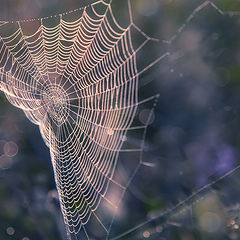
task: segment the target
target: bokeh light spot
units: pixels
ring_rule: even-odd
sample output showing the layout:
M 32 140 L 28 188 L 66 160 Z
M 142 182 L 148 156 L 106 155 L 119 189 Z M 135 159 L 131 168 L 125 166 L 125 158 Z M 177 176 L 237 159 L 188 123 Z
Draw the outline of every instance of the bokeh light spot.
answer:
M 238 230 L 239 229 L 239 225 L 235 224 L 233 225 L 233 229 Z
M 139 118 L 140 122 L 144 124 L 145 125 L 149 125 L 153 123 L 155 119 L 155 116 L 153 112 L 149 109 L 145 109 L 141 111 L 139 115 Z
M 23 237 L 25 238 L 22 238 L 22 240 L 29 240 L 31 239 L 27 237 Z
M 16 143 L 12 141 L 8 141 L 10 142 L 6 142 L 4 145 L 4 154 L 9 157 L 13 157 L 17 155 L 18 151 L 18 147 Z
M 8 227 L 6 230 L 7 234 L 10 235 L 14 235 L 15 231 L 16 230 L 12 227 Z
M 143 234 L 144 239 L 145 238 L 149 238 L 150 236 L 150 232 L 148 231 L 144 231 Z

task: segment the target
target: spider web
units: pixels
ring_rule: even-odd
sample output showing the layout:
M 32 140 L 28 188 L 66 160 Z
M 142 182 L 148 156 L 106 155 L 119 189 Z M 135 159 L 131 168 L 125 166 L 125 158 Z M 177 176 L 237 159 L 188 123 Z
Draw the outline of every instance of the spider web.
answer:
M 139 101 L 138 86 L 139 76 L 169 54 L 165 53 L 150 64 L 139 70 L 136 57 L 139 51 L 150 41 L 155 41 L 138 28 L 133 21 L 131 11 L 130 0 L 129 7 L 130 24 L 125 28 L 120 26 L 114 17 L 110 3 L 103 1 L 99 1 L 86 7 L 51 17 L 13 22 L 2 21 L 0 25 L 1 35 L 0 50 L 1 82 L 0 87 L 10 102 L 15 106 L 22 109 L 30 120 L 39 126 L 44 140 L 50 149 L 54 172 L 62 210 L 70 239 L 108 238 L 112 229 L 112 224 L 119 211 L 119 207 L 124 195 L 140 166 L 151 164 L 142 161 L 142 156 L 146 131 L 150 121 L 153 110 L 149 114 L 146 122 L 142 125 L 136 124 L 135 119 L 136 113 L 140 105 L 150 102 L 152 106 L 157 96 Z M 185 211 L 186 206 L 192 206 L 201 199 L 200 195 L 218 182 L 234 173 L 240 167 L 236 167 L 211 183 L 206 185 L 172 208 L 161 213 L 114 238 L 119 239 L 133 234 L 140 229 L 150 229 L 149 225 L 155 224 L 164 227 L 168 219 Z M 200 11 L 208 7 L 215 9 L 220 15 L 239 15 L 239 12 L 224 12 L 210 1 L 206 1 L 195 9 L 185 22 L 169 40 L 163 40 L 164 44 L 171 45 Z M 119 173 L 121 166 L 119 158 L 119 153 L 136 153 L 138 161 L 122 180 Z M 142 140 L 138 148 L 124 144 L 130 133 L 139 131 Z M 137 31 L 143 39 L 142 43 L 137 47 L 133 47 L 132 32 Z M 24 33 L 30 29 L 37 29 L 30 34 Z M 68 19 L 69 15 L 74 16 L 76 20 Z M 153 235 L 158 230 L 150 230 Z M 98 235 L 91 235 L 90 230 Z
M 148 122 L 144 125 L 133 126 L 133 122 L 137 108 L 141 104 L 155 99 L 155 96 L 140 102 L 138 98 L 138 76 L 144 72 L 167 55 L 168 52 L 140 71 L 137 68 L 136 55 L 151 39 L 134 24 L 132 19 L 130 1 L 128 1 L 130 17 L 130 24 L 125 28 L 121 27 L 114 18 L 110 3 L 103 1 L 98 1 L 86 7 L 51 17 L 13 22 L 2 21 L 0 25 L 1 30 L 0 45 L 0 74 L 1 78 L 0 87 L 11 104 L 23 110 L 28 119 L 39 126 L 41 134 L 50 151 L 60 203 L 69 238 L 74 239 L 88 239 L 92 237 L 102 238 L 109 235 L 113 220 L 127 187 L 137 170 L 136 166 L 123 183 L 114 177 L 118 164 L 118 156 L 120 152 L 141 152 L 143 148 L 123 147 L 127 132 L 132 130 L 137 131 L 144 137 L 145 132 Z M 131 33 L 133 29 L 139 33 L 144 40 L 136 49 L 133 48 Z M 97 236 L 90 236 L 87 225 L 94 227 Z M 111 195 L 113 190 L 119 195 L 112 200 Z M 76 15 L 74 20 L 67 17 L 71 14 Z

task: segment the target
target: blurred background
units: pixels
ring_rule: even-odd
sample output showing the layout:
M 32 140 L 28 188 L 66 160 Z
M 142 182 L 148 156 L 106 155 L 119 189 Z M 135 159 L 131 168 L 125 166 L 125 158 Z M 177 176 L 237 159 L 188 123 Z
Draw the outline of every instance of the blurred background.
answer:
M 150 42 L 138 54 L 138 66 L 140 70 L 166 52 L 171 54 L 140 76 L 139 100 L 160 93 L 157 103 L 152 102 L 140 106 L 136 117 L 144 124 L 153 106 L 154 111 L 147 129 L 142 160 L 145 164 L 141 164 L 137 173 L 127 190 L 121 205 L 121 216 L 113 223 L 111 237 L 122 235 L 119 239 L 159 239 L 163 240 L 230 239 L 240 239 L 240 170 L 236 169 L 240 163 L 240 136 L 238 132 L 240 119 L 240 17 L 236 14 L 222 14 L 211 5 L 200 7 L 206 1 L 178 0 L 131 0 L 134 22 L 149 36 L 159 39 L 159 42 Z M 67 239 L 57 197 L 50 157 L 48 149 L 43 142 L 37 126 L 35 126 L 28 121 L 21 110 L 14 108 L 1 93 L 0 98 L 0 239 L 35 240 L 52 240 Z M 0 12 L 1 20 L 13 20 L 38 18 L 68 11 L 95 2 L 88 0 L 0 0 L 1 5 Z M 113 0 L 112 6 L 117 19 L 125 25 L 129 18 L 129 14 L 125 0 Z M 223 11 L 240 11 L 240 2 L 236 0 L 218 0 L 213 2 Z M 128 169 L 132 163 L 132 155 L 119 156 L 124 160 L 124 169 Z M 132 135 L 132 140 L 139 143 L 142 138 Z M 137 44 L 139 36 L 133 32 L 133 41 Z M 139 226 L 128 234 L 124 232 Z M 178 33 L 179 28 L 185 23 L 185 27 Z M 136 155 L 137 160 L 141 157 Z M 177 33 L 176 38 L 172 38 Z

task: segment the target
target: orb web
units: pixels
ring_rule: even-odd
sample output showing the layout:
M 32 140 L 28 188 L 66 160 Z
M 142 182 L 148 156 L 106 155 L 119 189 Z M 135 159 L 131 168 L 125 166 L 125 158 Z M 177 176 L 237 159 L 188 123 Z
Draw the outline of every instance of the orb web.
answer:
M 124 194 L 140 165 L 151 166 L 151 163 L 142 161 L 143 141 L 138 148 L 124 148 L 124 143 L 130 131 L 140 131 L 143 138 L 151 118 L 151 114 L 146 118 L 141 126 L 134 126 L 134 118 L 140 105 L 149 101 L 154 101 L 156 96 L 140 101 L 138 94 L 138 77 L 158 62 L 170 54 L 168 51 L 142 69 L 138 69 L 136 55 L 148 42 L 154 40 L 148 36 L 134 24 L 129 3 L 129 15 L 130 21 L 128 27 L 121 27 L 116 20 L 112 11 L 111 4 L 104 1 L 98 1 L 83 8 L 51 17 L 13 22 L 0 21 L 0 89 L 4 92 L 10 103 L 23 110 L 28 118 L 39 127 L 43 138 L 50 150 L 62 212 L 70 239 L 86 239 L 95 238 L 103 239 L 109 237 L 114 217 L 119 212 L 119 206 Z M 148 229 L 142 233 L 144 238 L 149 238 L 151 234 L 159 230 L 151 230 L 151 224 L 156 223 L 160 230 L 171 216 L 179 214 L 186 206 L 192 206 L 197 201 L 203 192 L 220 180 L 230 175 L 240 167 L 237 167 L 220 178 L 203 187 L 175 206 L 113 238 L 118 239 L 127 237 L 139 229 Z M 118 178 L 119 154 L 124 152 L 139 153 L 139 162 L 133 167 L 133 171 L 123 181 Z M 221 14 L 239 15 L 239 12 L 225 13 L 210 1 L 204 1 L 190 15 L 186 21 L 170 39 L 162 42 L 170 45 L 174 42 L 196 15 L 207 7 L 211 7 Z M 132 31 L 137 31 L 143 39 L 142 43 L 137 47 L 133 47 Z M 89 229 L 98 232 L 97 236 L 91 235 Z M 74 20 L 68 18 L 71 13 L 75 16 Z M 26 33 L 29 29 L 35 29 L 30 33 Z
M 114 17 L 111 7 L 111 2 L 98 1 L 83 8 L 51 17 L 13 22 L 1 22 L 0 27 L 0 88 L 5 94 L 10 103 L 24 111 L 28 119 L 39 126 L 41 134 L 50 151 L 61 208 L 68 233 L 70 239 L 90 239 L 87 223 L 92 222 L 91 226 L 95 228 L 99 239 L 108 236 L 115 213 L 127 187 L 136 170 L 131 173 L 124 184 L 114 179 L 119 152 L 141 152 L 140 148 L 122 148 L 127 132 L 131 130 L 144 132 L 148 123 L 141 126 L 131 126 L 138 106 L 142 103 L 156 99 L 155 97 L 139 102 L 138 97 L 138 76 L 167 55 L 162 56 L 140 71 L 137 70 L 136 55 L 151 39 L 134 24 L 132 19 L 130 1 L 128 3 L 130 20 L 128 27 L 121 27 Z M 135 50 L 131 38 L 133 29 L 139 33 L 144 40 Z M 118 196 L 112 198 L 112 189 L 117 189 Z M 71 13 L 77 15 L 74 20 L 67 18 Z M 103 209 L 108 209 L 105 214 Z M 30 29 L 30 33 L 25 33 Z

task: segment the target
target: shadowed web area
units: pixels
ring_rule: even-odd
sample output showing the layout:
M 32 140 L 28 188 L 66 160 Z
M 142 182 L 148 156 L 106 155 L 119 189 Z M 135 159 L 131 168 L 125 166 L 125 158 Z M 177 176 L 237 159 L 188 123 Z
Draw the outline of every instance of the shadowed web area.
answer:
M 14 21 L 0 21 L 0 89 L 12 105 L 23 110 L 28 119 L 39 127 L 43 140 L 49 148 L 61 210 L 69 239 L 198 239 L 198 228 L 204 233 L 200 236 L 221 239 L 238 239 L 238 203 L 224 199 L 226 193 L 230 195 L 235 191 L 224 190 L 222 195 L 215 191 L 215 187 L 226 179 L 234 180 L 240 163 L 236 160 L 237 151 L 232 151 L 226 135 L 222 136 L 219 129 L 227 129 L 223 122 L 234 101 L 226 94 L 216 94 L 213 82 L 219 87 L 225 87 L 227 77 L 237 78 L 226 73 L 225 50 L 238 41 L 233 37 L 233 43 L 221 40 L 221 35 L 229 34 L 225 28 L 236 25 L 240 14 L 236 9 L 226 9 L 224 1 L 219 5 L 214 1 L 202 1 L 197 4 L 187 1 L 181 5 L 183 14 L 179 16 L 177 27 L 171 27 L 174 23 L 156 23 L 155 18 L 149 25 L 159 26 L 157 32 L 162 38 L 154 38 L 135 23 L 138 18 L 135 14 L 136 9 L 147 18 L 161 5 L 167 13 L 171 1 L 149 1 L 149 5 L 142 1 L 122 0 L 123 9 L 117 18 L 113 7 L 120 1 L 108 1 L 100 0 L 91 2 L 75 10 L 43 18 Z M 219 114 L 221 107 L 215 100 L 220 98 L 224 95 L 229 103 Z M 201 122 L 198 133 L 194 132 L 194 118 Z M 186 104 L 189 108 L 188 117 L 181 115 Z M 216 125 L 208 129 L 203 128 L 204 122 L 206 126 Z M 125 19 L 125 25 L 120 21 L 121 17 Z M 223 31 L 221 24 L 227 24 Z M 217 48 L 210 51 L 210 45 Z M 219 210 L 224 204 L 224 211 Z M 171 17 L 166 14 L 163 19 Z M 237 53 L 233 58 L 237 61 Z M 219 75 L 223 75 L 219 83 Z M 227 93 L 231 95 L 232 88 Z M 218 72 L 211 70 L 217 68 Z

